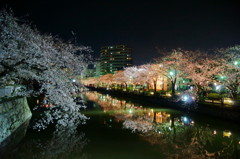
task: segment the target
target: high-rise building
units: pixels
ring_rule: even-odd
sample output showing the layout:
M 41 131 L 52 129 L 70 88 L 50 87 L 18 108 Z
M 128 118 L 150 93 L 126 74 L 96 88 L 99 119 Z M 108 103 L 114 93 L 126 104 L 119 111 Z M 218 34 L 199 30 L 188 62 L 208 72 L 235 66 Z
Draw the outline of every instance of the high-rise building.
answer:
M 115 45 L 113 46 L 106 46 L 101 48 L 100 53 L 100 69 L 101 75 L 103 75 L 109 73 L 113 73 L 116 71 L 121 70 L 125 67 L 133 66 L 132 65 L 132 49 L 127 47 L 126 45 Z

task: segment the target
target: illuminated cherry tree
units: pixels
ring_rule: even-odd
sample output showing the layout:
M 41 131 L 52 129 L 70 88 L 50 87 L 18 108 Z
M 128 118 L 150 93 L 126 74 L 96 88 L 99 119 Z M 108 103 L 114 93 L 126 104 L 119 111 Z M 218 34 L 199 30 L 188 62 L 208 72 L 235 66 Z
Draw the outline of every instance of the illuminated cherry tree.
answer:
M 113 76 L 113 79 L 115 83 L 117 83 L 121 85 L 121 89 L 124 84 L 126 89 L 127 89 L 128 85 L 128 83 L 127 83 L 129 79 L 127 79 L 129 78 L 125 76 L 125 72 L 123 70 L 119 70 L 121 71 L 117 71 Z
M 183 51 L 179 49 L 177 50 L 173 50 L 170 54 L 166 56 L 156 60 L 159 65 L 158 69 L 156 68 L 154 69 L 158 70 L 159 74 L 163 75 L 164 76 L 168 79 L 169 79 L 171 85 L 171 89 L 172 95 L 175 95 L 175 89 L 177 81 L 179 78 L 183 78 L 185 75 L 183 71 L 183 68 L 186 67 L 186 62 L 184 58 Z
M 0 66 L 0 80 L 1 86 L 7 85 L 10 82 L 17 84 L 26 85 L 28 89 L 17 94 L 17 96 L 34 96 L 45 95 L 48 102 L 54 106 L 43 113 L 46 115 L 36 125 L 37 128 L 45 128 L 48 123 L 57 122 L 57 128 L 68 126 L 73 126 L 79 123 L 84 123 L 86 118 L 86 117 L 79 112 L 83 105 L 76 105 L 72 96 L 79 91 L 80 91 L 76 80 L 72 81 L 74 76 L 80 74 L 86 61 L 84 59 L 84 52 L 88 52 L 91 50 L 87 47 L 80 46 L 82 47 L 75 46 L 70 43 L 66 43 L 59 39 L 57 39 L 50 35 L 41 35 L 36 29 L 32 29 L 30 25 L 22 23 L 19 19 L 15 18 L 12 14 L 2 10 L 0 13 Z M 81 55 L 76 56 L 77 53 Z
M 110 74 L 106 74 L 102 76 L 101 75 L 98 79 L 98 83 L 99 82 L 101 86 L 103 86 L 108 87 L 111 83 L 112 85 L 113 79 L 113 74 L 108 73 Z
M 239 95 L 238 88 L 240 85 L 240 45 L 235 45 L 237 46 L 227 48 L 225 49 L 220 49 L 217 51 L 216 60 L 219 64 L 221 66 L 221 70 L 216 74 L 215 73 L 215 78 L 217 82 L 218 82 L 228 89 L 232 98 L 236 100 L 238 93 Z
M 199 95 L 203 95 L 203 92 L 206 91 L 210 83 L 213 82 L 213 78 L 212 78 L 214 74 L 218 74 L 218 73 L 221 69 L 221 67 L 219 67 L 219 63 L 210 55 L 204 52 L 198 50 L 196 51 L 184 51 L 184 60 L 185 64 L 183 64 L 187 67 L 182 67 L 182 70 L 185 74 L 185 78 L 191 79 L 191 82 L 188 84 L 191 84 L 195 86 L 193 91 L 194 91 L 197 98 Z

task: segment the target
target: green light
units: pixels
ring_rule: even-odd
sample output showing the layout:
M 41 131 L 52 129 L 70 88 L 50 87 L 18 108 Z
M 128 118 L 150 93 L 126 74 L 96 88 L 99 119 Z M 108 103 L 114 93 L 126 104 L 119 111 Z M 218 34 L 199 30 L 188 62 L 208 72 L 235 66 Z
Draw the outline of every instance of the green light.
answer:
M 238 61 L 234 61 L 234 65 L 238 65 Z
M 172 76 L 174 75 L 174 72 L 173 73 L 172 71 L 168 73 Z

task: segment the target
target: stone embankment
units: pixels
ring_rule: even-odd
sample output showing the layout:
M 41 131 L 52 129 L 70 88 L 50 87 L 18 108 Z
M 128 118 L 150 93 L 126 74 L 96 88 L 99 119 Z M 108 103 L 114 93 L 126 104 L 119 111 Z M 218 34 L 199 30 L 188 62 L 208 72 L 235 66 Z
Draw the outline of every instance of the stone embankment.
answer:
M 12 134 L 22 125 L 31 118 L 32 114 L 29 108 L 26 97 L 21 97 L 23 98 L 19 98 L 6 101 L 1 101 L 0 104 L 0 146 L 1 144 L 0 148 L 4 146 L 3 144 L 6 139 Z

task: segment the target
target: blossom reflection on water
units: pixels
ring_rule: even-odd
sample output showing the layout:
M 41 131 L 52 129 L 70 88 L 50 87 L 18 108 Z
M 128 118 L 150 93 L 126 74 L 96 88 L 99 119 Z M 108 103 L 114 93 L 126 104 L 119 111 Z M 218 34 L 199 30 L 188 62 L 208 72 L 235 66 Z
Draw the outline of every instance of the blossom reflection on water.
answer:
M 87 99 L 96 103 L 102 108 L 104 112 L 112 116 L 114 121 L 122 123 L 122 128 L 131 130 L 132 133 L 137 133 L 141 139 L 153 145 L 167 156 L 171 158 L 207 158 L 211 157 L 232 158 L 236 158 L 240 154 L 239 135 L 236 134 L 223 128 L 214 128 L 214 125 L 210 125 L 207 123 L 203 123 L 196 121 L 180 112 L 161 108 L 155 109 L 131 102 L 127 102 L 126 100 L 120 100 L 116 98 L 112 98 L 111 96 L 102 94 L 95 92 L 86 92 L 85 95 Z

